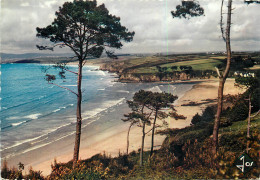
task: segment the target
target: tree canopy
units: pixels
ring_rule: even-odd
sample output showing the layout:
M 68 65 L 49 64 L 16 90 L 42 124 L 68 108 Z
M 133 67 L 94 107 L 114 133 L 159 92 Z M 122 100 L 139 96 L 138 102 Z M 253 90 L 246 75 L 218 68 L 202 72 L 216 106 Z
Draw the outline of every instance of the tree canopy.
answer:
M 189 18 L 204 15 L 204 9 L 200 6 L 199 2 L 195 1 L 182 1 L 182 4 L 176 6 L 176 11 L 171 11 L 171 13 L 173 17 L 174 18 L 178 17 L 179 18 Z
M 42 46 L 36 45 L 41 51 L 46 49 L 51 50 L 57 46 L 62 47 L 66 46 L 70 48 L 75 54 L 78 58 L 83 60 L 89 56 L 94 57 L 100 57 L 104 49 L 108 56 L 113 56 L 113 53 L 106 47 L 113 48 L 118 48 L 116 49 L 123 47 L 121 40 L 128 42 L 132 41 L 135 32 L 129 32 L 127 28 L 121 25 L 119 17 L 114 16 L 109 13 L 104 4 L 97 6 L 96 0 L 92 1 L 75 0 L 72 2 L 65 2 L 62 7 L 59 7 L 59 10 L 55 13 L 56 17 L 52 23 L 46 27 L 42 28 L 37 27 L 37 37 L 42 38 L 49 39 L 53 43 L 52 46 Z

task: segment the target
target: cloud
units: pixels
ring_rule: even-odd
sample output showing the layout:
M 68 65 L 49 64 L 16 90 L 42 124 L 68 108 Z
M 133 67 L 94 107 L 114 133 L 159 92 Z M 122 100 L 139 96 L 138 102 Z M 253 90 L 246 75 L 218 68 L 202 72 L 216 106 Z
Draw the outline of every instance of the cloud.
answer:
M 104 3 L 111 14 L 121 17 L 121 24 L 127 27 L 131 31 L 135 31 L 135 36 L 133 41 L 129 43 L 124 43 L 123 49 L 115 51 L 122 53 L 139 53 L 146 52 L 153 53 L 170 51 L 175 52 L 192 51 L 214 51 L 225 50 L 225 45 L 222 39 L 219 26 L 220 14 L 220 7 L 221 1 L 200 0 L 201 5 L 205 10 L 205 16 L 192 18 L 190 20 L 180 19 L 172 19 L 170 11 L 175 9 L 176 5 L 181 1 L 159 0 L 98 0 L 98 4 Z M 47 44 L 47 42 L 40 39 L 36 38 L 36 27 L 44 27 L 51 23 L 55 16 L 55 11 L 67 0 L 2 0 L 1 15 L 1 44 L 2 52 L 16 53 L 33 52 L 39 52 L 35 47 L 36 44 L 42 43 Z M 234 11 L 232 17 L 231 39 L 232 50 L 259 50 L 260 44 L 260 25 L 258 22 L 258 17 L 260 6 L 256 4 L 245 5 L 242 0 L 238 0 L 233 2 Z M 62 52 L 63 49 L 56 48 L 55 52 Z M 224 9 L 226 12 L 226 3 Z

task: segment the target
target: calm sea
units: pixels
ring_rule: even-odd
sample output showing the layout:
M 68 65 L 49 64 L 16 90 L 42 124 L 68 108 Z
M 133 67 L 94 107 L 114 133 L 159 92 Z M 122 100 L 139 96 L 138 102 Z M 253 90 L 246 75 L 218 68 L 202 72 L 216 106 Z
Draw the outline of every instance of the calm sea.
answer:
M 1 69 L 1 150 L 2 158 L 6 158 L 30 151 L 54 142 L 73 134 L 75 129 L 75 120 L 76 96 L 70 92 L 57 86 L 48 84 L 45 80 L 43 69 L 48 67 L 48 65 L 34 64 L 2 64 Z M 131 99 L 134 93 L 139 90 L 143 89 L 162 92 L 163 91 L 169 92 L 179 96 L 183 95 L 185 92 L 191 88 L 193 84 L 181 84 L 171 85 L 159 83 L 123 83 L 115 82 L 115 75 L 107 72 L 96 70 L 99 67 L 89 66 L 83 67 L 83 78 L 82 82 L 83 98 L 82 108 L 83 122 L 82 126 L 86 128 L 91 124 L 100 128 L 91 128 L 89 132 L 94 135 L 113 125 L 122 123 L 123 114 L 127 112 L 126 100 Z M 76 84 L 77 78 L 74 74 L 67 72 L 65 79 L 54 82 L 70 89 L 76 92 Z M 77 71 L 77 66 L 69 66 L 70 71 Z M 58 74 L 57 70 L 51 70 L 49 74 Z

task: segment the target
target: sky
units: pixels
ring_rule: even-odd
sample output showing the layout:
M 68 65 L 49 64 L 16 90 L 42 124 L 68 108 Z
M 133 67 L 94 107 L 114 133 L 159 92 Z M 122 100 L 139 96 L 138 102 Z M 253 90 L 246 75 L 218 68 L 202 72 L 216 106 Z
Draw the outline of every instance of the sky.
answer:
M 221 0 L 198 0 L 205 11 L 205 16 L 192 18 L 188 20 L 176 18 L 173 19 L 170 12 L 175 9 L 176 5 L 180 4 L 182 0 L 97 0 L 99 5 L 104 3 L 110 13 L 121 18 L 121 24 L 129 29 L 129 31 L 135 31 L 135 35 L 133 41 L 129 43 L 124 43 L 124 45 L 120 50 L 116 50 L 116 53 L 160 53 L 171 52 L 175 53 L 182 52 L 197 52 L 220 51 L 225 51 L 225 44 L 221 36 L 219 25 Z M 47 45 L 48 42 L 36 37 L 36 27 L 45 27 L 51 23 L 55 17 L 55 12 L 64 2 L 73 0 L 1 0 L 1 24 L 0 28 L 1 36 L 1 53 L 44 53 L 36 48 L 36 44 L 43 45 Z M 260 4 L 252 4 L 248 5 L 244 4 L 244 0 L 233 0 L 233 8 L 235 8 L 232 15 L 231 40 L 231 47 L 233 51 L 260 51 L 260 25 L 259 21 L 260 11 Z M 57 47 L 53 53 L 58 53 L 69 52 L 69 50 Z M 227 12 L 226 4 L 223 11 Z

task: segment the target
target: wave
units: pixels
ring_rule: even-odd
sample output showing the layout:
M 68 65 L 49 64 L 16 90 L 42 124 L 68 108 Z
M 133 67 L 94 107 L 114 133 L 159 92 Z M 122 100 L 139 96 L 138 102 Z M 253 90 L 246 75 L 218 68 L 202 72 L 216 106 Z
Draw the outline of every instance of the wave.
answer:
M 45 133 L 44 135 L 43 135 L 29 139 L 24 140 L 19 142 L 16 142 L 15 144 L 5 148 L 1 149 L 1 151 L 13 148 L 23 144 L 26 143 L 36 140 L 46 135 Z
M 96 71 L 93 71 L 93 69 L 89 70 L 86 70 L 84 73 L 84 75 L 88 75 L 101 76 L 107 76 L 107 72 L 106 74 L 105 72 L 100 70 Z
M 6 120 L 16 120 L 22 118 L 17 116 L 14 116 L 6 118 Z
M 58 112 L 59 111 L 63 109 L 65 109 L 69 107 L 75 105 L 73 104 L 69 104 L 68 106 L 60 107 L 59 108 L 52 111 L 52 113 Z M 49 115 L 49 114 L 48 113 L 48 115 Z
M 122 104 L 125 99 L 126 98 L 120 98 L 122 99 L 108 101 L 105 103 L 104 103 L 103 107 L 94 109 L 90 111 L 86 111 L 82 114 L 83 118 L 83 120 L 85 120 L 96 117 L 102 112 L 114 106 Z M 70 125 L 74 123 L 73 122 L 69 122 L 71 123 L 64 124 L 58 127 L 48 130 L 48 132 L 44 134 L 37 137 L 36 137 L 19 142 L 18 142 L 13 145 L 9 147 L 4 148 L 3 150 L 5 150 L 16 147 L 25 143 L 28 143 L 37 140 L 54 132 L 62 128 Z M 42 114 L 31 114 L 33 115 L 29 115 L 26 117 L 34 118 L 38 117 Z M 100 118 L 97 118 L 89 122 L 84 126 L 81 128 L 83 128 L 94 122 L 98 120 Z M 56 141 L 68 136 L 68 135 L 65 136 L 55 140 Z M 25 151 L 27 152 L 31 150 L 36 149 L 34 146 L 33 149 L 27 150 Z M 71 104 L 68 106 L 73 106 L 73 104 Z M 25 121 L 27 122 L 22 122 L 25 123 L 30 121 Z M 46 145 L 49 144 L 48 142 Z M 75 132 L 71 133 L 72 134 Z M 41 147 L 43 146 L 42 144 Z M 38 146 L 37 148 L 39 148 Z M 74 122 L 74 119 L 73 120 Z
M 131 93 L 129 91 L 125 90 L 119 90 L 115 92 L 127 93 Z
M 76 87 L 78 85 L 62 85 L 65 86 Z
M 103 71 L 94 71 L 96 72 L 95 75 L 99 75 L 106 76 L 106 73 Z
M 39 118 L 39 116 L 43 115 L 41 113 L 37 113 L 35 114 L 31 114 L 23 117 L 26 118 L 34 120 Z
M 14 123 L 12 123 L 6 126 L 1 128 L 3 130 L 8 128 L 15 127 L 20 125 L 31 121 L 31 120 L 35 120 L 39 118 L 39 116 L 43 115 L 40 113 L 35 113 L 37 114 L 32 114 L 25 116 L 21 117 L 15 116 L 7 118 L 7 120 L 11 120 L 22 119 L 28 119 L 30 120 Z
M 147 91 L 157 92 L 161 93 L 163 91 L 158 87 L 160 86 L 155 86 L 146 90 L 149 90 Z
M 16 105 L 9 107 L 5 107 L 5 110 L 9 110 L 15 108 L 25 105 L 30 104 L 30 103 L 39 101 L 44 98 L 47 97 L 49 98 L 57 94 L 61 93 L 62 92 L 58 92 L 51 94 L 47 96 L 46 95 L 38 97 L 39 98 L 32 99 L 29 101 Z M 48 100 L 47 104 L 49 102 Z
M 72 124 L 73 123 L 68 123 L 63 125 L 62 125 L 56 128 L 50 130 L 46 133 L 42 135 L 29 139 L 18 142 L 17 141 L 14 145 L 1 149 L 1 151 L 9 149 L 16 147 L 25 143 L 28 143 L 39 139 L 58 130 L 58 129 L 62 129 L 61 128 Z
M 28 122 L 26 121 L 21 121 L 23 122 L 13 123 L 10 125 L 13 127 L 18 126 L 22 124 Z
M 51 141 L 47 143 L 32 147 L 32 148 L 27 149 L 24 151 L 20 153 L 11 155 L 11 156 L 9 154 L 9 157 L 13 156 L 23 154 L 30 151 L 40 148 L 55 142 L 60 140 L 64 138 L 74 134 L 76 132 L 72 132 L 72 133 L 66 135 L 54 140 L 55 141 Z
M 66 108 L 67 107 L 61 107 L 57 109 L 52 111 L 54 113 Z
M 92 110 L 88 111 L 85 111 L 83 114 L 83 118 L 84 116 L 86 117 L 82 119 L 85 120 L 95 117 L 101 113 L 101 112 L 105 112 L 109 110 L 108 109 L 114 106 L 122 104 L 125 99 L 126 98 L 122 98 L 118 100 L 113 100 L 105 102 L 103 105 L 103 107 L 96 108 Z M 85 126 L 84 126 L 85 128 L 88 124 Z M 95 122 L 97 120 L 96 118 Z

